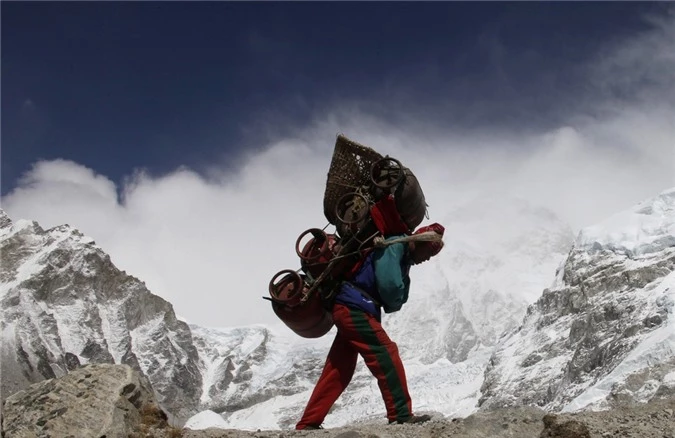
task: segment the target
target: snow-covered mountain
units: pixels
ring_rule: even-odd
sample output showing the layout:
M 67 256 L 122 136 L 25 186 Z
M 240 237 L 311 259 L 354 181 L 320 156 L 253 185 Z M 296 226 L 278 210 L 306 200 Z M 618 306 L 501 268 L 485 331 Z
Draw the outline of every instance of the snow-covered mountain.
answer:
M 206 328 L 190 325 L 195 345 L 199 352 L 203 386 L 201 408 L 221 414 L 224 418 L 241 417 L 243 412 L 250 412 L 244 415 L 248 421 L 261 427 L 277 428 L 295 422 L 302 396 L 318 378 L 323 365 L 323 347 L 326 343 L 326 338 L 318 340 L 306 340 L 290 333 L 276 333 L 264 326 L 256 326 L 222 329 Z M 266 409 L 255 409 L 272 404 L 275 408 L 273 417 Z
M 572 243 L 573 235 L 570 229 L 549 212 L 532 207 L 525 202 L 499 197 L 481 197 L 462 204 L 441 222 L 446 226 L 446 249 L 431 261 L 413 268 L 410 300 L 401 312 L 383 316 L 383 323 L 391 337 L 397 342 L 406 367 L 415 410 L 434 410 L 449 416 L 465 416 L 475 411 L 487 361 L 500 334 L 507 329 L 517 327 L 527 308 L 548 284 Z M 221 376 L 218 391 L 210 379 L 204 379 L 214 398 L 207 408 L 224 415 L 226 427 L 249 429 L 289 427 L 298 420 L 319 373 L 333 337 L 331 333 L 318 340 L 303 340 L 288 330 L 273 332 L 256 327 L 213 331 L 192 327 L 201 357 L 210 371 L 208 375 Z M 380 419 L 384 417 L 384 406 L 375 380 L 360 360 L 355 376 L 347 390 L 335 405 L 324 425 L 331 427 L 343 425 L 358 419 Z M 283 383 L 284 394 L 272 396 L 279 387 Z M 249 395 L 251 388 L 264 388 L 264 391 Z M 502 221 L 509 226 L 499 226 L 499 234 L 493 228 Z M 295 369 L 279 363 L 297 364 Z M 248 374 L 238 374 L 241 366 Z
M 675 382 L 673 295 L 675 260 L 675 190 L 670 191 L 584 231 L 575 239 L 569 228 L 549 212 L 503 197 L 479 198 L 459 206 L 439 221 L 446 226 L 446 247 L 438 257 L 413 269 L 410 300 L 401 312 L 384 316 L 383 323 L 403 354 L 415 411 L 435 411 L 451 417 L 463 417 L 482 407 L 532 403 L 553 410 L 608 406 L 614 400 L 641 400 L 672 393 Z M 140 281 L 115 268 L 108 257 L 90 240 L 66 225 L 45 231 L 29 220 L 12 223 L 4 213 L 0 216 L 2 343 L 2 391 L 3 397 L 31 382 L 64 373 L 81 362 L 126 362 L 147 374 L 168 411 L 182 419 L 203 410 L 190 421 L 240 429 L 287 428 L 297 422 L 323 365 L 333 332 L 319 339 L 303 339 L 288 330 L 261 326 L 215 329 L 186 324 L 176 319 L 170 304 L 149 292 Z M 326 427 L 384 418 L 384 407 L 375 381 L 360 361 L 354 379 L 325 422 Z
M 129 365 L 145 374 L 150 380 L 162 404 L 179 420 L 193 415 L 198 407 L 202 378 L 198 366 L 199 358 L 187 324 L 177 319 L 170 303 L 150 293 L 142 282 L 115 267 L 108 256 L 92 240 L 65 224 L 45 231 L 35 222 L 20 220 L 15 223 L 0 209 L 0 251 L 2 255 L 0 274 L 0 322 L 1 334 L 0 363 L 2 374 L 0 390 L 3 398 L 38 381 L 63 375 L 78 365 L 88 363 L 121 363 Z
M 580 233 L 551 287 L 530 307 L 521 327 L 500 342 L 491 358 L 482 388 L 481 407 L 531 404 L 554 410 L 574 411 L 583 408 L 605 408 L 619 401 L 646 401 L 654 397 L 675 396 L 675 188 L 661 194 Z
M 443 251 L 431 261 L 412 268 L 412 297 L 404 311 L 391 315 L 392 331 L 400 330 L 399 343 L 418 351 L 420 343 L 436 342 L 436 347 L 424 348 L 425 352 L 443 350 L 450 361 L 462 361 L 473 345 L 493 346 L 502 333 L 518 326 L 528 306 L 538 298 L 569 250 L 574 237 L 572 230 L 550 211 L 532 206 L 523 200 L 511 197 L 491 195 L 477 197 L 460 204 L 441 220 L 446 229 L 444 240 L 446 245 Z M 410 336 L 411 332 L 419 331 L 420 321 L 437 329 L 420 331 L 419 336 Z M 438 334 L 440 326 L 445 345 L 441 347 L 430 333 Z M 428 358 L 427 363 L 441 357 L 437 354 Z
M 213 418 L 212 412 L 220 414 L 222 421 L 207 424 L 240 429 L 275 429 L 292 427 L 298 420 L 322 369 L 326 354 L 334 335 L 333 331 L 320 339 L 303 339 L 290 332 L 273 332 L 264 327 L 246 327 L 234 329 L 206 329 L 191 325 L 196 345 L 202 359 L 204 382 L 203 408 L 208 410 L 187 423 L 188 427 L 198 424 L 204 415 Z M 489 351 L 473 351 L 468 360 L 455 364 L 444 358 L 427 365 L 412 355 L 406 362 L 410 388 L 415 398 L 415 409 L 453 412 L 456 416 L 473 412 Z M 324 424 L 329 428 L 360 420 L 383 419 L 385 412 L 377 384 L 363 364 L 359 363 L 356 373 L 348 389 L 336 404 Z
M 119 362 L 131 364 L 148 375 L 168 410 L 181 418 L 205 409 L 220 413 L 230 428 L 288 427 L 296 421 L 321 370 L 333 333 L 316 340 L 304 340 L 288 330 L 275 331 L 261 326 L 224 329 L 208 329 L 177 322 L 169 303 L 151 294 L 139 281 L 117 270 L 103 252 L 79 232 L 65 225 L 44 232 L 35 222 L 19 221 L 14 225 L 3 212 L 2 243 L 3 265 L 2 272 L 3 350 L 3 394 L 10 393 L 29 382 L 61 374 L 67 369 L 66 362 Z M 525 311 L 531 289 L 542 289 L 565 254 L 559 241 L 550 237 L 570 235 L 570 230 L 552 216 L 510 200 L 481 198 L 459 208 L 443 222 L 447 227 L 447 248 L 437 259 L 415 268 L 411 297 L 404 312 L 385 316 L 384 324 L 398 344 L 405 361 L 416 409 L 434 410 L 458 417 L 474 412 L 487 359 L 500 332 L 516 324 Z M 327 425 L 343 425 L 357 418 L 382 418 L 385 412 L 376 383 L 361 362 L 350 386 L 333 410 Z M 491 236 L 486 230 L 497 213 L 501 220 L 512 222 L 509 232 Z

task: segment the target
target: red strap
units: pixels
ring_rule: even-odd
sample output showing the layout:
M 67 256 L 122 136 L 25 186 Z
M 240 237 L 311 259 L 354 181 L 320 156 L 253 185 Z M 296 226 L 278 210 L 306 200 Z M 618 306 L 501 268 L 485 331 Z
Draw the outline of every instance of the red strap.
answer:
M 368 249 L 361 250 L 359 256 L 360 254 L 359 260 L 354 264 L 345 277 L 346 279 L 351 280 L 358 272 L 361 268 L 365 260 L 368 255 L 374 248 L 366 248 Z
M 393 195 L 390 194 L 376 203 L 371 208 L 371 216 L 379 232 L 385 236 L 399 234 L 410 233 L 409 228 L 402 219 L 396 207 Z

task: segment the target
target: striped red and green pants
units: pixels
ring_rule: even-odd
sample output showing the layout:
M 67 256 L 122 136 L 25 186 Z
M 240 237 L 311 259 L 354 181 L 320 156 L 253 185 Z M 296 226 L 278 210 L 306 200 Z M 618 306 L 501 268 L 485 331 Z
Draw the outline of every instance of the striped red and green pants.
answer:
M 389 421 L 405 420 L 412 415 L 412 404 L 407 386 L 405 372 L 396 344 L 391 340 L 375 317 L 363 311 L 352 309 L 340 304 L 335 304 L 333 311 L 333 319 L 337 328 L 337 334 L 329 353 L 322 373 L 315 387 L 301 419 L 295 429 L 303 429 L 309 425 L 318 426 L 323 422 L 330 409 L 352 379 L 359 353 L 363 358 L 368 368 L 377 379 L 386 408 Z

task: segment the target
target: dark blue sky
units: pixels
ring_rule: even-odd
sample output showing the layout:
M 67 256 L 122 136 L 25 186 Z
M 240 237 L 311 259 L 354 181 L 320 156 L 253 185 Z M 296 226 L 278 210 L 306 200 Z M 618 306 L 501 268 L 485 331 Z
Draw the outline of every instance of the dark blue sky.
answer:
M 157 175 L 184 164 L 198 170 L 215 161 L 234 161 L 244 149 L 259 146 L 272 137 L 285 135 L 287 127 L 299 127 L 341 102 L 357 102 L 363 110 L 394 124 L 412 112 L 430 124 L 468 127 L 486 125 L 554 125 L 595 93 L 584 80 L 583 64 L 610 42 L 645 29 L 644 14 L 658 12 L 662 4 L 635 2 L 566 3 L 536 2 L 417 3 L 407 2 L 270 2 L 2 2 L 2 194 L 6 194 L 34 160 L 62 158 L 75 161 L 118 181 L 140 166 Z

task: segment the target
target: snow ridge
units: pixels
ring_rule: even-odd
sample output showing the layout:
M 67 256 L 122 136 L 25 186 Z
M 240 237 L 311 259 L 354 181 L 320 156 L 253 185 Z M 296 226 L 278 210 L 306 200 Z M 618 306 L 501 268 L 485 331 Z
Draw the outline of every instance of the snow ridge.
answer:
M 572 236 L 570 229 L 549 212 L 502 196 L 475 199 L 455 208 L 442 222 L 446 227 L 446 249 L 432 261 L 414 268 L 410 299 L 403 312 L 383 316 L 383 324 L 401 350 L 416 411 L 432 411 L 447 417 L 464 417 L 478 410 L 501 406 L 534 405 L 552 411 L 603 409 L 624 402 L 641 402 L 675 395 L 675 188 Z M 195 428 L 290 429 L 298 419 L 320 374 L 334 331 L 320 339 L 302 339 L 283 326 L 260 325 L 232 328 L 204 328 L 177 320 L 170 304 L 149 292 L 142 282 L 116 269 L 94 241 L 66 225 L 45 230 L 29 220 L 13 222 L 0 210 L 0 249 L 2 253 L 0 284 L 2 391 L 3 397 L 36 381 L 61 375 L 86 362 L 126 363 L 146 374 L 167 410 L 180 421 L 201 412 L 187 422 Z M 323 424 L 330 428 L 358 421 L 385 421 L 384 407 L 377 384 L 361 361 L 352 382 Z M 510 224 L 495 232 L 495 220 Z
M 675 190 L 667 190 L 656 197 L 612 217 L 598 225 L 582 230 L 550 289 L 546 289 L 540 299 L 530 307 L 521 327 L 499 344 L 490 360 L 482 389 L 481 406 L 487 407 L 532 404 L 551 410 L 603 409 L 622 401 L 646 401 L 653 397 L 674 393 L 665 378 L 675 369 L 675 326 L 673 322 L 675 251 Z
M 179 421 L 196 413 L 199 395 L 194 388 L 201 388 L 201 377 L 197 369 L 198 356 L 187 325 L 177 320 L 169 303 L 150 293 L 140 281 L 117 269 L 106 254 L 89 238 L 65 224 L 45 231 L 35 222 L 21 220 L 14 223 L 0 210 L 0 250 L 3 254 L 0 272 L 0 302 L 2 341 L 0 352 L 3 377 L 0 389 L 4 397 L 37 381 L 60 376 L 85 363 L 126 363 L 146 375 L 159 395 L 159 399 Z

